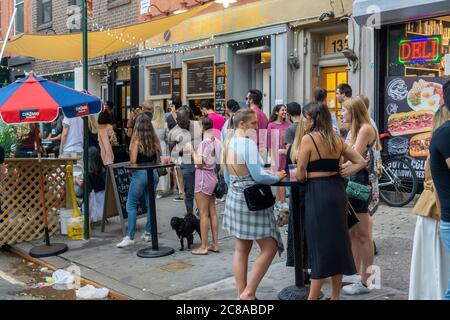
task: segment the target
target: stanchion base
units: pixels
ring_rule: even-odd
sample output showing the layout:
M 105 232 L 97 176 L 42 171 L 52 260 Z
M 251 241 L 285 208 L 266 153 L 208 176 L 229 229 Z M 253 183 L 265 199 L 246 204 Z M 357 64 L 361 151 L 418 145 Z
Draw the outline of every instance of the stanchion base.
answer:
M 49 245 L 47 245 L 37 246 L 31 249 L 29 253 L 31 257 L 38 258 L 44 257 L 55 256 L 63 253 L 67 251 L 68 251 L 68 247 L 66 244 L 60 243 L 53 243 Z
M 160 245 L 159 250 L 155 250 L 151 247 L 140 250 L 137 252 L 137 256 L 143 258 L 154 258 L 161 257 L 173 254 L 176 251 L 172 248 L 168 247 L 161 247 Z
M 279 300 L 307 300 L 309 293 L 309 287 L 288 286 L 290 287 L 288 287 L 284 288 L 278 295 Z M 323 299 L 323 294 L 324 293 L 320 292 L 319 299 Z

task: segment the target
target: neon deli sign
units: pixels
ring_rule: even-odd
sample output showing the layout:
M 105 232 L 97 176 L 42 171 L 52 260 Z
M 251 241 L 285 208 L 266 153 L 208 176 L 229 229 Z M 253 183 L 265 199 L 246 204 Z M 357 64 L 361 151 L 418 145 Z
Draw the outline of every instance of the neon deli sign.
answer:
M 401 40 L 399 43 L 399 62 L 402 64 L 406 64 L 421 63 L 432 62 L 436 63 L 440 61 L 441 55 L 441 36 L 430 36 L 428 37 L 423 37 Z

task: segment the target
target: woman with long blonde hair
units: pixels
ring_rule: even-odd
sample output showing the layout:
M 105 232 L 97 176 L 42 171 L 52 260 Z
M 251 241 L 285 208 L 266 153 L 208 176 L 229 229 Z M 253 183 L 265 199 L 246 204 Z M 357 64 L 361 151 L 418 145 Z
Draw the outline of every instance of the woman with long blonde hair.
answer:
M 343 103 L 343 112 L 344 122 L 348 124 L 350 129 L 345 142 L 366 159 L 367 163 L 363 169 L 348 178 L 349 180 L 359 184 L 373 187 L 372 184 L 373 176 L 377 174 L 374 163 L 376 162 L 375 155 L 377 148 L 377 134 L 376 129 L 372 126 L 366 105 L 362 99 L 358 97 L 354 97 L 347 100 Z M 360 277 L 354 276 L 353 283 L 348 285 L 343 288 L 344 293 L 351 295 L 355 295 L 370 292 L 367 281 L 371 274 L 370 268 L 373 264 L 374 258 L 374 251 L 372 231 L 373 227 L 372 219 L 369 213 L 369 201 L 365 201 L 353 198 L 349 198 L 350 204 L 358 215 L 360 222 L 350 229 L 350 235 L 352 242 L 352 247 L 353 255 L 358 273 Z M 344 163 L 344 168 L 349 163 Z
M 153 112 L 153 119 L 152 123 L 154 127 L 157 136 L 158 136 L 160 143 L 162 152 L 161 156 L 165 157 L 169 156 L 168 141 L 168 133 L 169 131 L 162 106 L 158 104 L 155 104 Z M 162 196 L 170 190 L 170 175 L 166 175 L 161 177 L 157 187 L 157 199 L 161 198 Z
M 258 152 L 256 141 L 249 138 L 256 131 L 257 119 L 255 112 L 251 108 L 237 111 L 234 118 L 235 130 L 231 138 L 227 140 L 223 150 L 224 177 L 229 187 L 226 200 L 223 222 L 223 229 L 235 238 L 235 251 L 233 259 L 233 270 L 235 278 L 238 298 L 242 300 L 255 300 L 257 288 L 271 264 L 277 251 L 281 254 L 284 249 L 283 242 L 275 219 L 273 206 L 263 210 L 251 211 L 248 207 L 244 194 L 245 189 L 256 184 L 274 184 L 286 176 L 285 170 L 272 174 L 265 173 L 261 158 Z M 260 252 L 253 266 L 251 273 L 248 276 L 249 255 L 255 241 L 260 248 Z

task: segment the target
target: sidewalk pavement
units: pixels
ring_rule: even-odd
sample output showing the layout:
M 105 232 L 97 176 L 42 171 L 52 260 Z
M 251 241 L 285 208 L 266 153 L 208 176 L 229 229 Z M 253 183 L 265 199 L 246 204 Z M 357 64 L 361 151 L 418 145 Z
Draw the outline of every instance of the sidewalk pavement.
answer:
M 232 259 L 234 251 L 234 239 L 219 227 L 219 241 L 220 253 L 211 252 L 204 256 L 193 256 L 189 250 L 179 251 L 180 243 L 175 233 L 170 226 L 170 219 L 174 216 L 183 217 L 185 205 L 181 202 L 173 202 L 171 197 L 157 199 L 159 245 L 175 248 L 175 253 L 165 257 L 147 259 L 137 257 L 136 252 L 152 244 L 139 241 L 145 225 L 145 218 L 138 220 L 138 232 L 135 246 L 122 249 L 117 248 L 116 244 L 122 240 L 119 218 L 110 218 L 103 234 L 99 225 L 93 228 L 93 235 L 89 241 L 69 241 L 66 236 L 52 236 L 51 242 L 63 242 L 69 245 L 69 251 L 59 256 L 41 259 L 59 268 L 65 268 L 72 264 L 80 267 L 82 277 L 88 279 L 133 299 L 165 299 L 184 300 L 197 299 L 220 300 L 235 300 L 237 295 L 232 270 Z M 397 209 L 382 206 L 375 217 L 375 236 L 380 254 L 375 261 L 382 269 L 382 288 L 360 296 L 348 296 L 341 294 L 342 300 L 407 299 L 407 290 L 409 279 L 409 263 L 414 225 L 415 221 L 408 208 Z M 257 291 L 258 299 L 265 300 L 278 299 L 278 293 L 284 288 L 294 284 L 294 268 L 285 266 L 286 252 L 281 257 L 277 255 Z M 27 252 L 35 245 L 42 245 L 42 239 L 31 243 L 22 243 L 14 246 Z M 259 251 L 257 245 L 252 249 L 249 268 L 251 267 Z M 330 296 L 330 284 L 327 280 L 323 290 L 325 297 Z M 217 207 L 221 226 L 224 204 Z M 285 226 L 280 229 L 285 245 L 286 243 Z M 194 249 L 200 242 L 199 236 L 194 235 Z

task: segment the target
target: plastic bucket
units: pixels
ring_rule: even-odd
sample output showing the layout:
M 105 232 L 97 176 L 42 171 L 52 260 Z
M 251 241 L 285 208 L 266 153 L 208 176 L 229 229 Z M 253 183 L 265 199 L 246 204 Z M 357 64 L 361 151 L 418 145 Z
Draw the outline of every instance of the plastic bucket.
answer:
M 62 235 L 67 235 L 68 233 L 68 223 L 69 219 L 73 217 L 73 209 L 60 209 L 59 213 L 60 225 L 60 230 Z

